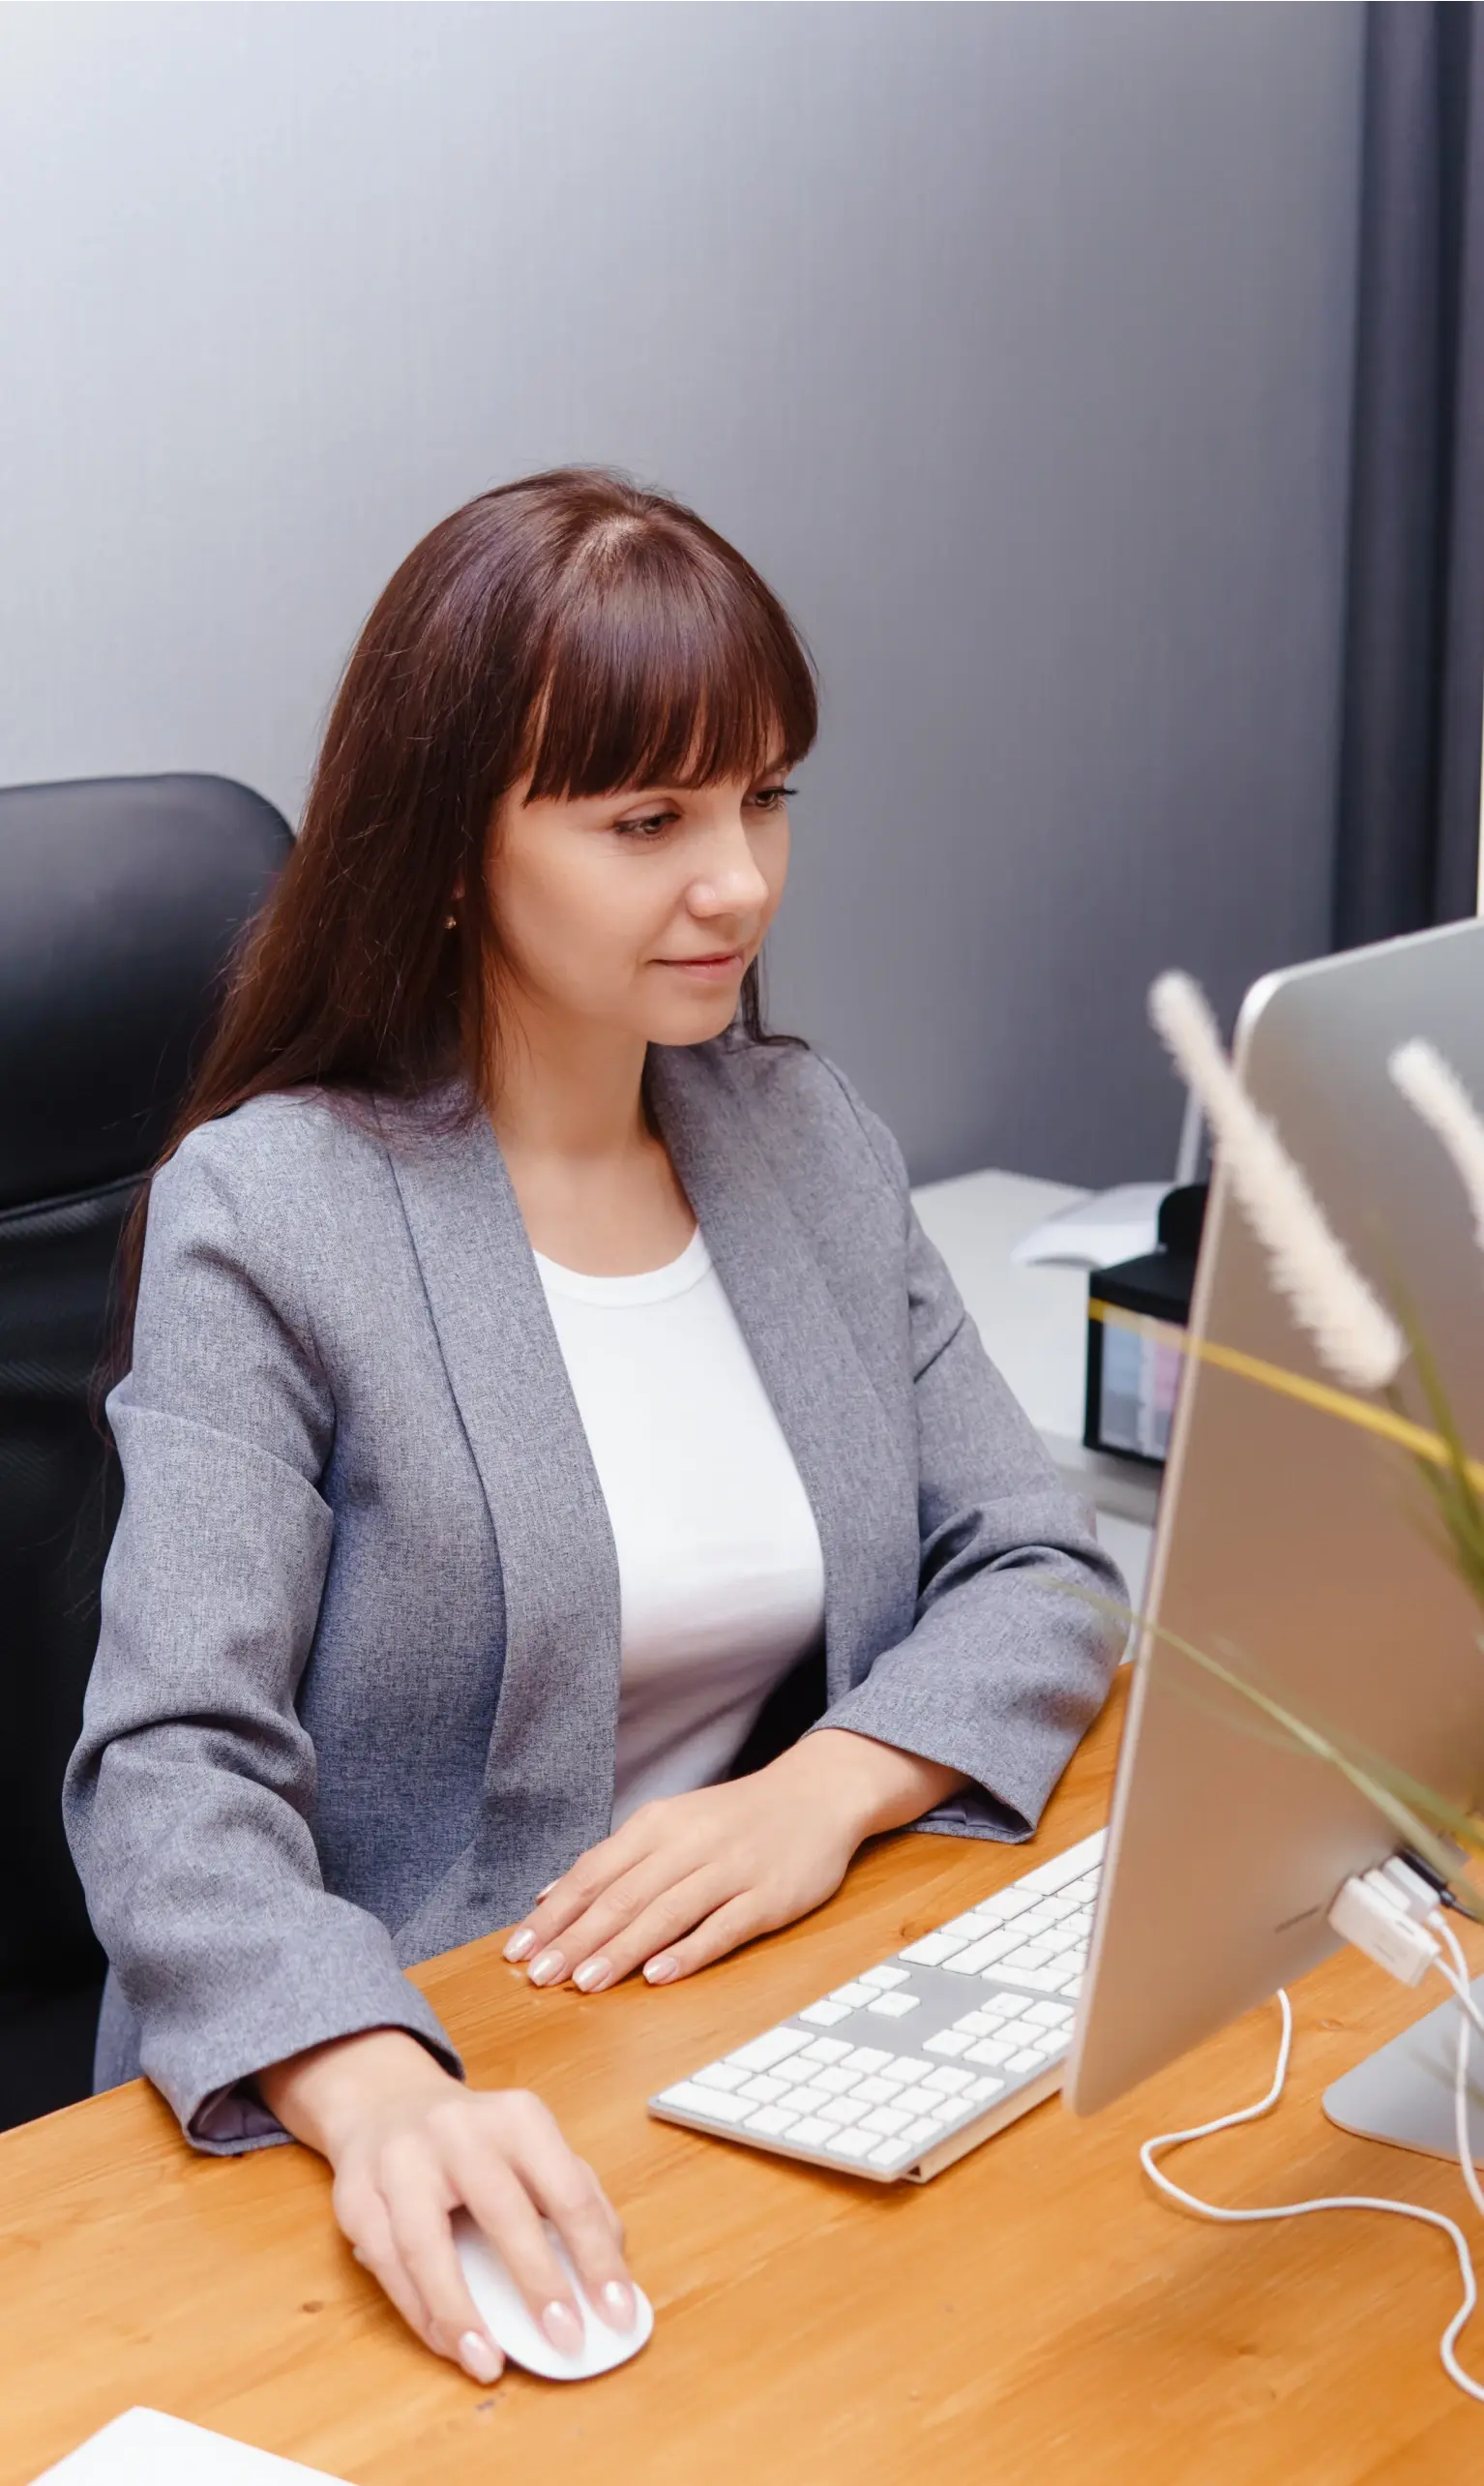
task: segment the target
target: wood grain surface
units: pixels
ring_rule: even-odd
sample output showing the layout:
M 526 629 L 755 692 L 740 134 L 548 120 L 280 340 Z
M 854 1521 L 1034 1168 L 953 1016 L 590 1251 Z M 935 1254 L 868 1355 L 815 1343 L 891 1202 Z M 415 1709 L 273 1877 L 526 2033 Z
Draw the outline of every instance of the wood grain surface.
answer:
M 514 2373 L 483 2391 L 413 2343 L 337 2236 L 322 2165 L 296 2147 L 223 2161 L 194 2156 L 142 2082 L 0 2138 L 0 2486 L 18 2486 L 128 2405 L 143 2402 L 368 2486 L 549 2478 L 567 2486 L 893 2486 L 927 2473 L 1007 2486 L 1238 2486 L 1452 2480 L 1484 2467 L 1484 2416 L 1444 2381 L 1436 2343 L 1457 2298 L 1457 2269 L 1444 2238 L 1398 2221 L 1352 2215 L 1224 2231 L 1168 2209 L 1143 2183 L 1135 2155 L 1142 2137 L 1249 2101 L 1271 2078 L 1277 2011 L 1257 2012 L 1095 2122 L 1078 2122 L 1053 2100 L 925 2187 L 876 2188 L 650 2121 L 645 2096 L 1095 1828 L 1106 1816 L 1121 1701 L 1116 1699 L 1075 1761 L 1030 1851 L 906 1834 L 876 1844 L 816 1916 L 675 1990 L 540 1994 L 503 1963 L 493 1936 L 417 1971 L 479 2082 L 537 2087 L 597 2167 L 628 2223 L 632 2262 L 658 2309 L 654 2342 L 633 2364 L 589 2384 L 554 2385 Z M 1321 2087 L 1420 2008 L 1354 1955 L 1341 1955 L 1296 1990 L 1297 2040 L 1289 2101 L 1268 2122 L 1187 2152 L 1184 2178 L 1219 2199 L 1247 2203 L 1321 2192 L 1392 2191 L 1469 2219 L 1456 2171 L 1338 2133 L 1318 2110 Z M 1484 2375 L 1484 2316 L 1463 2353 Z

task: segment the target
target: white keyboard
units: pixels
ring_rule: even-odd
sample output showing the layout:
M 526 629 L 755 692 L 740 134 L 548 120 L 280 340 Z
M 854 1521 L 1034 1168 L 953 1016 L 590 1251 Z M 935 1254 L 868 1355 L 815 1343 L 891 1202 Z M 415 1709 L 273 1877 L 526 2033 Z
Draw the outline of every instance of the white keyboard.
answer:
M 648 2100 L 654 2116 L 877 2180 L 926 2179 L 1061 2086 L 1107 1834 L 1101 1831 L 768 2030 Z

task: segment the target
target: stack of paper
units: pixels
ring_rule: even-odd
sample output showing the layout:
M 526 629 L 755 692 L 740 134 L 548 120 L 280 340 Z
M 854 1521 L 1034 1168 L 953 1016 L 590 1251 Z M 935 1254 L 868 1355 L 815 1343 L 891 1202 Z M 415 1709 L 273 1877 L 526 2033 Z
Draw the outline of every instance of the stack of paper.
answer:
M 155 2411 L 135 2407 L 115 2420 L 32 2482 L 34 2486 L 344 2486 L 325 2473 L 261 2451 Z

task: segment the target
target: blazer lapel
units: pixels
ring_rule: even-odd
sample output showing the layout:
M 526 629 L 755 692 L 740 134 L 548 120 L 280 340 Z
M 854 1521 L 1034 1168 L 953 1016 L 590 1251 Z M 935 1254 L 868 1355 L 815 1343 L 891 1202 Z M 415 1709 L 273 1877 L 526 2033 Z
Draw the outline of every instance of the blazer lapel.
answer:
M 915 1584 L 916 1480 L 905 1476 L 887 1416 L 807 1237 L 760 1146 L 746 1106 L 708 1049 L 654 1048 L 649 1057 L 649 1088 L 657 1120 L 799 1471 L 819 1532 L 825 1570 L 825 1659 L 829 1697 L 841 1697 L 878 1651 L 882 1621 L 909 1630 L 912 1612 L 901 1613 L 903 1507 L 912 1519 L 907 1575 Z
M 421 1116 L 381 1108 L 381 1122 L 451 1388 L 492 1516 L 506 1613 L 503 1674 L 488 1764 L 486 1820 L 464 1871 L 499 1885 L 513 1857 L 558 1872 L 610 1829 L 620 1653 L 618 1571 L 608 1514 L 519 1212 L 495 1137 L 483 1113 L 449 1129 L 446 1095 Z

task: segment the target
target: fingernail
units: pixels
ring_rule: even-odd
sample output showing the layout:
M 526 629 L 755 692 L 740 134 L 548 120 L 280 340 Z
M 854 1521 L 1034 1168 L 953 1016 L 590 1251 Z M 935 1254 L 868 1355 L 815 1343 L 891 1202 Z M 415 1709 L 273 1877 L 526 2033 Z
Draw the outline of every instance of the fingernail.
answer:
M 504 1949 L 503 1958 L 509 1962 L 518 1962 L 527 1958 L 535 1946 L 536 1937 L 533 1930 L 527 1927 L 520 1929 L 511 1936 Z
M 638 2312 L 633 2289 L 624 2283 L 610 2281 L 602 2288 L 600 2301 L 606 2318 L 613 2327 L 626 2331 L 633 2326 Z
M 542 1888 L 536 1895 L 537 1902 L 541 1902 L 554 1890 L 557 1885 L 554 1879 Z
M 679 1964 L 673 1955 L 667 1954 L 658 1956 L 644 1964 L 642 1973 L 646 1981 L 653 1985 L 663 1984 L 673 1981 L 679 1975 Z
M 530 1983 L 541 1986 L 559 1980 L 564 1973 L 565 1963 L 563 1954 L 557 1949 L 548 1949 L 540 1954 L 530 1966 L 528 1973 Z
M 504 2361 L 489 2340 L 477 2332 L 468 2331 L 460 2338 L 458 2351 L 460 2360 L 465 2371 L 478 2382 L 489 2384 L 499 2379 Z
M 607 1958 L 599 1956 L 585 1962 L 575 1970 L 572 1981 L 574 1985 L 583 1992 L 591 1992 L 607 1981 L 610 1972 L 610 1962 Z
M 541 2318 L 543 2330 L 553 2348 L 563 2355 L 576 2356 L 583 2351 L 585 2334 L 579 2317 L 569 2305 L 554 2299 L 545 2309 Z

